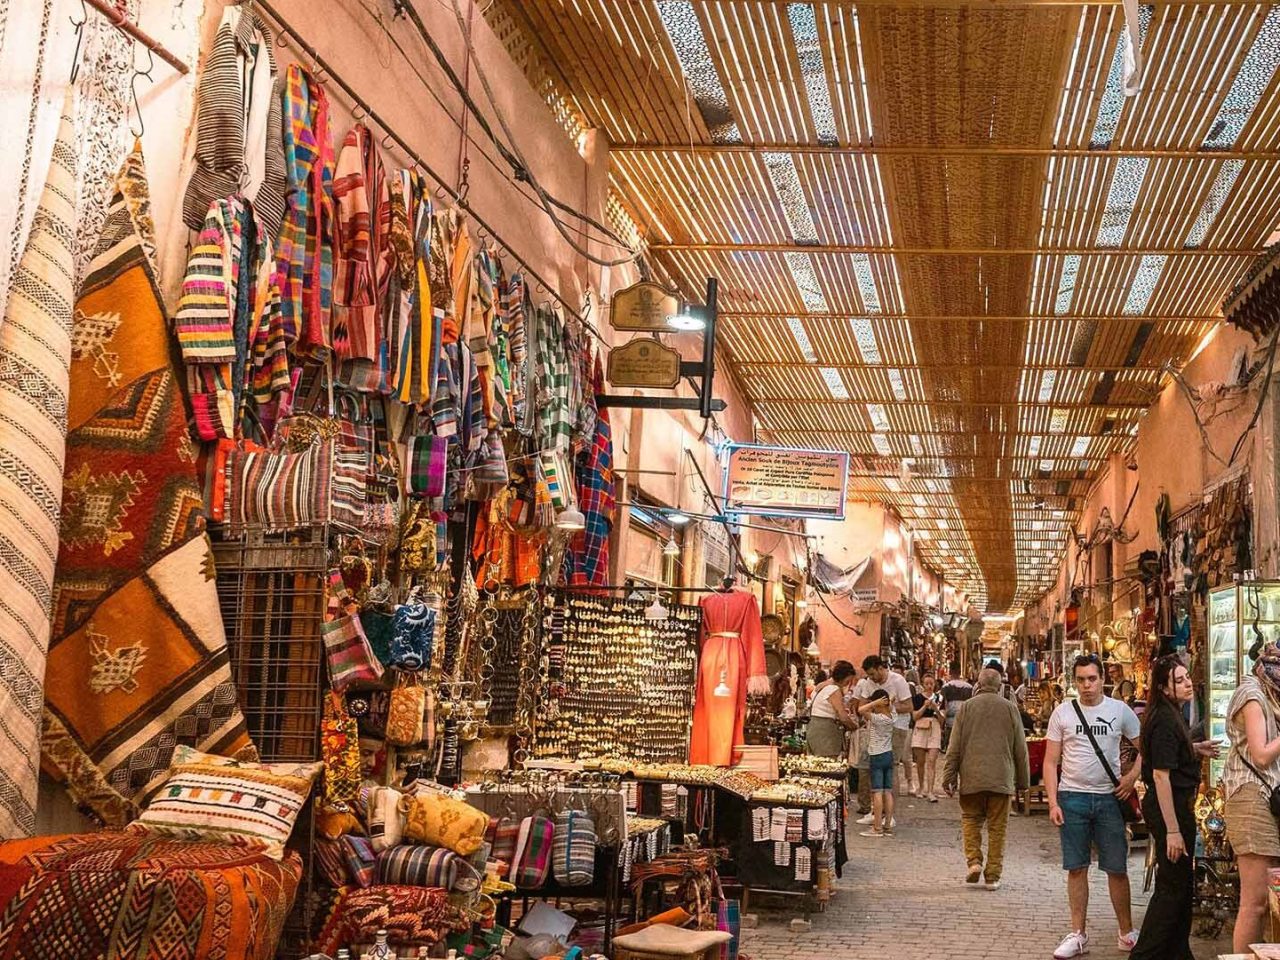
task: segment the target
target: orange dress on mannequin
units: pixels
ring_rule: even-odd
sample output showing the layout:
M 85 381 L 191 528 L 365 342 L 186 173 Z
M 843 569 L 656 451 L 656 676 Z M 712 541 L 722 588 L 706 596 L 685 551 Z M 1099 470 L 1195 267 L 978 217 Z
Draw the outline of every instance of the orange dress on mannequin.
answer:
M 702 640 L 698 671 L 689 760 L 691 764 L 731 765 L 733 748 L 744 743 L 744 725 L 748 687 L 752 680 L 768 689 L 759 603 L 754 595 L 745 591 L 733 590 L 708 594 L 701 600 L 702 620 Z M 730 692 L 730 696 L 715 696 L 714 691 L 723 677 Z

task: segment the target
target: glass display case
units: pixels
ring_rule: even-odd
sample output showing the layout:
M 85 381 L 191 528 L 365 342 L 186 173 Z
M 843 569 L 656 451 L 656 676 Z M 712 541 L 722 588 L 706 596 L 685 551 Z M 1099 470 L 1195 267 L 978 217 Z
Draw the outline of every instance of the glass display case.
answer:
M 1254 665 L 1248 653 L 1260 637 L 1265 642 L 1280 642 L 1280 581 L 1255 581 L 1225 586 L 1210 592 L 1208 608 L 1208 736 L 1223 741 L 1222 758 L 1210 762 L 1210 782 L 1216 784 L 1220 779 L 1226 754 L 1226 710 L 1234 690 Z

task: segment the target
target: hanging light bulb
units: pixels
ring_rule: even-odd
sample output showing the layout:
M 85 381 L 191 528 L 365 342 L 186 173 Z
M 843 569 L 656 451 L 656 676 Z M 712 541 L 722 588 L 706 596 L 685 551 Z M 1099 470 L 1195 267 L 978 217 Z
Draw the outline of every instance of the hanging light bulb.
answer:
M 681 549 L 673 537 L 668 540 L 663 549 L 663 555 L 667 557 L 678 557 L 681 553 Z
M 802 597 L 795 601 L 795 607 L 799 609 L 803 609 L 809 607 L 809 602 L 806 598 Z
M 721 669 L 719 681 L 712 694 L 717 697 L 730 697 L 732 692 L 727 683 L 727 669 Z
M 691 517 L 679 510 L 670 511 L 666 516 L 667 522 L 674 526 L 683 526 L 690 522 Z
M 574 507 L 567 507 L 556 516 L 555 525 L 557 529 L 569 531 L 580 531 L 586 528 L 586 520 L 581 511 Z
M 806 649 L 806 652 L 809 656 L 816 657 L 820 656 L 821 651 L 815 639 L 810 641 L 810 643 Z
M 699 331 L 704 329 L 706 325 L 704 318 L 694 312 L 694 308 L 687 304 L 682 304 L 678 314 L 668 315 L 666 319 L 667 324 L 670 328 L 681 331 Z

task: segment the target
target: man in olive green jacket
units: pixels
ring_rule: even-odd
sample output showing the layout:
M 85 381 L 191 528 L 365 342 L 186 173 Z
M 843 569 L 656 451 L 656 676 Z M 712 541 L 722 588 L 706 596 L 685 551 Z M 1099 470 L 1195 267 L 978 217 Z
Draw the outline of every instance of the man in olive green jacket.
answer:
M 986 889 L 994 891 L 1000 886 L 1007 823 L 1013 794 L 1029 787 L 1028 756 L 1023 726 L 1016 705 L 1000 696 L 1003 679 L 997 671 L 988 668 L 981 670 L 973 697 L 963 704 L 957 716 L 950 740 L 944 768 L 943 787 L 952 796 L 959 784 L 963 842 L 968 865 L 966 883 L 976 885 L 983 876 L 982 829 L 987 827 L 988 843 L 985 871 Z

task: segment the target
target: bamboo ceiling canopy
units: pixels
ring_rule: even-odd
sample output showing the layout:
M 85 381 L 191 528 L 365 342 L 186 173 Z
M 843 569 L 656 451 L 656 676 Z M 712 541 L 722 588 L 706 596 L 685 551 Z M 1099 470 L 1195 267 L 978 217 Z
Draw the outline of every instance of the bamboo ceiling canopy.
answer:
M 1001 612 L 1033 602 L 1052 584 L 1089 487 L 1111 455 L 1130 452 L 1141 416 L 1165 381 L 1164 364 L 1183 365 L 1219 319 L 1223 299 L 1280 225 L 1280 5 L 1192 0 L 1141 7 L 1142 84 L 1136 97 L 1123 95 L 1125 17 L 1116 2 L 907 0 L 496 0 L 485 9 L 489 22 L 570 130 L 600 129 L 612 142 L 610 215 L 641 240 L 656 273 L 695 302 L 708 276 L 719 278 L 722 346 L 751 401 L 762 440 L 851 451 L 853 495 L 891 505 L 917 532 L 917 552 L 982 609 Z

